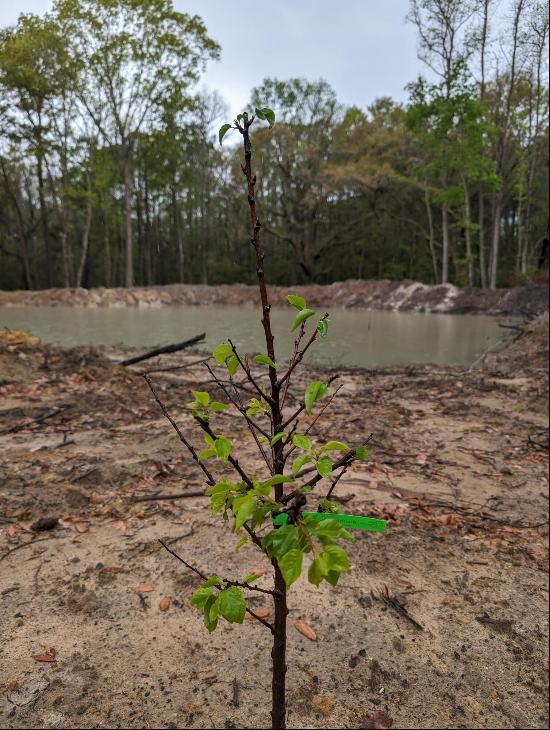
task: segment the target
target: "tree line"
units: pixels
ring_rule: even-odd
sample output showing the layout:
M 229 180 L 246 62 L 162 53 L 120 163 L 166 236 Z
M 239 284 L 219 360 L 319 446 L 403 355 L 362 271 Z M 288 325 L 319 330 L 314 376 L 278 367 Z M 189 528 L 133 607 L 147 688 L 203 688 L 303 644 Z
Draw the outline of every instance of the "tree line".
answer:
M 251 91 L 250 106 L 273 108 L 278 121 L 273 131 L 257 130 L 253 155 L 258 175 L 257 193 L 273 283 L 324 283 L 351 278 L 390 278 L 495 288 L 527 281 L 537 268 L 548 228 L 548 6 L 536 0 L 411 0 L 408 20 L 415 25 L 426 76 L 410 82 L 406 104 L 382 97 L 364 108 L 343 106 L 326 80 L 269 78 Z M 92 287 L 188 283 L 251 282 L 253 250 L 248 238 L 238 151 L 230 142 L 220 146 L 216 131 L 228 112 L 218 92 L 196 92 L 204 64 L 222 53 L 200 18 L 175 11 L 171 0 L 58 0 L 45 16 L 21 15 L 16 25 L 0 30 L 0 288 Z M 370 70 L 357 68 L 358 79 Z

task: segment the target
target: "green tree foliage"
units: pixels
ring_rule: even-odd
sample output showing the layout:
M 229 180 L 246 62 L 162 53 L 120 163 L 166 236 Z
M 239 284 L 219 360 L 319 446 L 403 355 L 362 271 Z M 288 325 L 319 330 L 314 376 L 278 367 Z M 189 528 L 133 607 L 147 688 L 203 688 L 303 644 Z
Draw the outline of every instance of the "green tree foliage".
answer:
M 540 247 L 548 226 L 548 9 L 540 0 L 513 0 L 497 5 L 495 0 L 413 0 L 409 17 L 418 31 L 419 54 L 426 64 L 427 77 L 410 85 L 407 105 L 382 97 L 364 108 L 344 108 L 326 80 L 268 79 L 251 92 L 250 109 L 272 109 L 279 123 L 270 131 L 269 118 L 255 136 L 254 160 L 261 184 L 256 192 L 265 212 L 265 246 L 273 283 L 329 282 L 351 278 L 387 278 L 495 286 L 525 282 L 536 269 Z M 242 171 L 230 132 L 219 146 L 218 130 L 224 118 L 224 102 L 217 93 L 197 94 L 194 86 L 206 61 L 220 54 L 200 18 L 176 12 L 170 0 L 56 0 L 53 11 L 42 17 L 26 15 L 0 33 L 0 288 L 43 288 L 47 286 L 115 286 L 137 284 L 252 282 L 252 259 L 241 192 Z

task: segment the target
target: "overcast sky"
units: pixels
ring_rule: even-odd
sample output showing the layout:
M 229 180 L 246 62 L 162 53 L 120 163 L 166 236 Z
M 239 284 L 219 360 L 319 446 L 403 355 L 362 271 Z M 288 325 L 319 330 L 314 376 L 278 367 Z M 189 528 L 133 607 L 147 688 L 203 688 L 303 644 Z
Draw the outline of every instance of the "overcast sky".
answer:
M 416 55 L 416 40 L 414 28 L 405 22 L 409 0 L 273 0 L 269 2 L 252 0 L 174 0 L 177 10 L 202 16 L 210 35 L 222 46 L 221 61 L 210 63 L 201 83 L 222 93 L 233 115 L 238 113 L 247 102 L 252 87 L 259 84 L 264 77 L 273 76 L 283 79 L 302 75 L 311 80 L 323 77 L 332 85 L 342 102 L 364 107 L 380 96 L 390 96 L 397 100 L 406 100 L 405 85 L 417 77 L 423 68 Z M 0 26 L 15 23 L 20 12 L 42 13 L 51 7 L 51 0 L 0 0 Z

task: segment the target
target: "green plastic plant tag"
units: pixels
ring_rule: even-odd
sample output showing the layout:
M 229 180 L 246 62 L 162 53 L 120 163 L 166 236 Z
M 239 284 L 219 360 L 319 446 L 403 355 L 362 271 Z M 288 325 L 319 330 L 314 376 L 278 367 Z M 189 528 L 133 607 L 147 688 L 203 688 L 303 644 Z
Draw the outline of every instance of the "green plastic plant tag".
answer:
M 303 512 L 302 514 L 310 517 L 318 521 L 329 519 L 334 519 L 345 528 L 369 531 L 382 532 L 386 530 L 388 521 L 380 519 L 368 517 L 346 514 L 336 514 L 328 512 Z M 273 524 L 278 525 L 282 525 L 286 523 L 288 519 L 288 514 L 284 513 L 276 516 L 273 520 Z

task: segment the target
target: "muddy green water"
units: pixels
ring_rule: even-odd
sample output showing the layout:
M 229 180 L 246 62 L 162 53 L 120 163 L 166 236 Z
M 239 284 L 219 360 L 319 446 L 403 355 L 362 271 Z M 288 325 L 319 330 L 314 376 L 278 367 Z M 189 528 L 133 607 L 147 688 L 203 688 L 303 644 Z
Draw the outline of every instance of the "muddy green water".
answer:
M 329 337 L 312 350 L 310 362 L 326 366 L 367 367 L 421 363 L 469 365 L 489 347 L 500 347 L 507 336 L 507 330 L 498 327 L 505 319 L 485 316 L 433 314 L 355 310 L 336 310 L 331 313 Z M 65 346 L 88 345 L 119 345 L 145 347 L 181 341 L 198 333 L 207 332 L 206 342 L 200 349 L 211 348 L 230 335 L 243 352 L 254 353 L 262 350 L 262 331 L 257 312 L 245 307 L 202 307 L 170 307 L 158 309 L 47 307 L 0 308 L 0 328 L 24 329 L 37 335 L 45 342 Z M 273 321 L 278 357 L 287 357 L 293 340 L 289 333 L 294 311 L 293 310 L 273 310 Z

